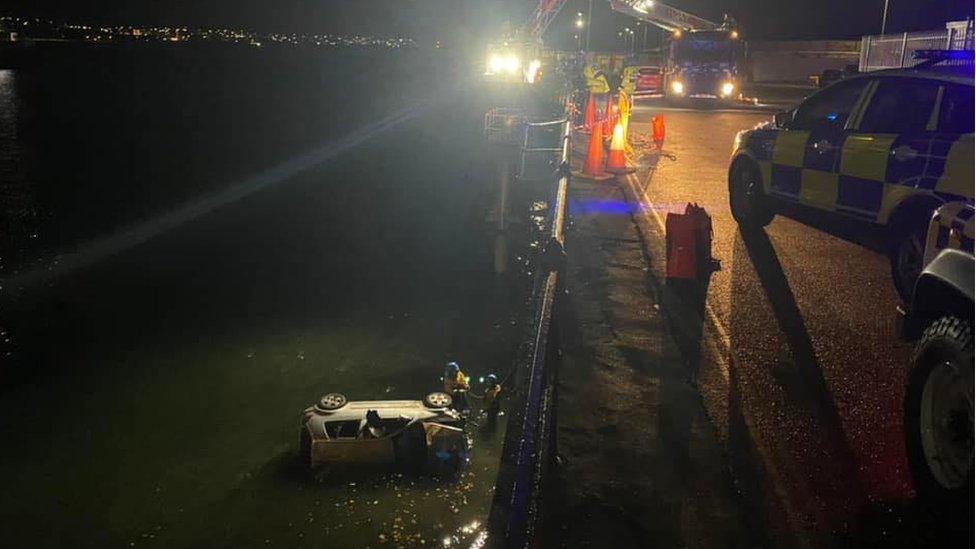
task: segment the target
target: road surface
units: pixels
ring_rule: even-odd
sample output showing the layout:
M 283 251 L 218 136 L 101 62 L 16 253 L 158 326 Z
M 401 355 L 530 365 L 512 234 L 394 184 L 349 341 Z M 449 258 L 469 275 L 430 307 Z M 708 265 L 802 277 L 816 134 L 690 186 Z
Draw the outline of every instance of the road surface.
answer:
M 700 204 L 713 216 L 713 255 L 721 265 L 702 289 L 664 285 L 661 294 L 662 306 L 692 382 L 698 386 L 702 402 L 727 449 L 731 467 L 747 507 L 761 518 L 774 545 L 818 546 L 827 542 L 901 540 L 919 526 L 907 503 L 913 494 L 903 443 L 900 399 L 911 348 L 897 339 L 895 326 L 897 299 L 886 257 L 871 243 L 835 236 L 845 231 L 817 226 L 780 215 L 761 233 L 748 237 L 739 232 L 727 204 L 727 167 L 734 133 L 770 118 L 769 112 L 668 109 L 664 104 L 639 103 L 629 126 L 640 171 L 617 179 L 629 200 L 646 246 L 652 272 L 660 281 L 664 272 L 664 219 L 668 212 L 681 212 L 688 201 Z M 668 127 L 664 155 L 650 151 L 647 138 L 651 114 L 663 114 Z

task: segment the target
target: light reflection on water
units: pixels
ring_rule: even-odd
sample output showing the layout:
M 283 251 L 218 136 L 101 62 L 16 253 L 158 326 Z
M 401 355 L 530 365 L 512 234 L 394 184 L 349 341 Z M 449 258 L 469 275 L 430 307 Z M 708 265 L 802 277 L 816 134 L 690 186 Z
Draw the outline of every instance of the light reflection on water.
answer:
M 437 545 L 443 537 L 475 538 L 464 526 L 486 520 L 505 423 L 492 434 L 475 429 L 472 459 L 459 482 L 402 476 L 381 469 L 333 476 L 296 469 L 298 445 L 297 416 L 312 398 L 336 389 L 354 398 L 418 398 L 435 386 L 445 359 L 459 360 L 472 377 L 508 370 L 518 334 L 522 282 L 497 278 L 490 272 L 489 247 L 462 219 L 471 201 L 455 184 L 475 150 L 434 121 L 437 131 L 375 146 L 393 156 L 352 155 L 296 185 L 298 193 L 276 186 L 86 270 L 41 308 L 21 305 L 40 327 L 18 317 L 11 327 L 24 343 L 14 355 L 39 370 L 61 368 L 4 394 L 0 408 L 0 426 L 12 451 L 0 463 L 0 478 L 11 479 L 0 493 L 0 515 L 11 518 L 10 540 L 26 540 L 21 546 L 122 546 L 217 547 L 284 546 L 357 547 L 394 546 Z M 83 201 L 92 202 L 75 227 L 164 193 L 155 180 L 130 186 L 131 169 L 216 180 L 209 165 L 153 163 L 155 156 L 148 163 L 118 168 L 114 181 L 97 181 L 91 173 L 41 173 L 41 204 L 50 209 L 53 191 L 67 193 L 58 216 L 47 216 L 41 236 L 58 245 L 64 214 Z M 120 152 L 129 139 L 116 133 L 131 126 L 107 128 L 83 150 L 117 154 L 161 150 L 155 142 Z M 7 133 L 0 154 L 38 155 L 40 142 L 16 137 L 26 123 L 22 118 L 0 128 Z M 3 102 L 33 100 L 32 118 L 42 103 L 8 73 L 0 86 Z M 300 103 L 319 90 L 296 89 L 292 81 L 285 87 L 268 84 L 280 105 Z M 40 402 L 72 402 L 72 422 L 55 429 Z M 508 245 L 524 269 L 528 262 L 521 237 L 511 230 Z M 427 96 L 427 84 L 412 90 L 400 85 L 393 110 L 412 96 Z M 57 157 L 73 149 L 81 131 L 60 137 Z M 409 160 L 425 150 L 442 151 L 442 157 L 427 165 Z M 258 133 L 243 151 L 262 151 L 269 131 Z M 233 129 L 246 122 L 219 112 L 212 116 Z M 3 163 L 27 181 L 34 175 L 21 164 Z M 239 90 L 211 83 L 209 73 L 202 80 L 229 97 Z M 327 97 L 318 97 L 318 109 L 326 116 Z M 12 179 L 2 181 L 5 207 Z M 15 116 L 23 110 L 3 108 L 0 115 Z M 242 155 L 229 147 L 220 159 Z M 146 102 L 148 113 L 167 106 Z M 163 131 L 169 120 L 150 118 Z M 396 66 L 385 66 L 386 81 Z M 177 75 L 177 84 L 195 79 Z M 58 348 L 39 356 L 32 351 Z M 310 135 L 322 130 L 310 123 Z
M 17 73 L 12 70 L 0 70 L 0 276 L 5 270 L 11 256 L 18 255 L 27 247 L 28 240 L 36 237 L 36 225 L 38 214 L 33 186 L 28 184 L 24 171 L 24 151 L 20 143 L 21 125 L 21 100 Z

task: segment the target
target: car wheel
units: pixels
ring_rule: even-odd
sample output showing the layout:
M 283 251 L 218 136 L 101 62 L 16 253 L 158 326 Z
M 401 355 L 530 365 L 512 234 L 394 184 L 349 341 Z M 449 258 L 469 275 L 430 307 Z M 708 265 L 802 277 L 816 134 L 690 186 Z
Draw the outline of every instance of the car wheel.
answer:
M 928 326 L 916 348 L 906 389 L 904 402 L 906 449 L 918 499 L 928 504 L 946 505 L 954 509 L 973 502 L 974 482 L 973 332 L 970 323 L 955 317 L 945 316 Z
M 453 402 L 451 395 L 443 392 L 434 392 L 426 395 L 423 401 L 426 406 L 432 408 L 447 408 L 451 406 Z
M 930 215 L 926 216 L 924 212 L 917 212 L 897 217 L 891 221 L 892 233 L 889 255 L 893 280 L 896 290 L 903 301 L 910 302 L 914 290 L 914 286 L 924 267 L 923 263 L 925 240 L 928 224 L 932 211 L 924 210 Z
M 729 191 L 730 208 L 734 218 L 741 227 L 751 229 L 764 227 L 770 223 L 775 216 L 775 212 L 768 200 L 763 189 L 762 178 L 756 166 L 746 161 L 737 165 L 730 178 Z
M 328 393 L 320 398 L 319 402 L 316 403 L 316 407 L 322 410 L 329 411 L 337 410 L 346 405 L 348 401 L 345 395 L 338 393 Z

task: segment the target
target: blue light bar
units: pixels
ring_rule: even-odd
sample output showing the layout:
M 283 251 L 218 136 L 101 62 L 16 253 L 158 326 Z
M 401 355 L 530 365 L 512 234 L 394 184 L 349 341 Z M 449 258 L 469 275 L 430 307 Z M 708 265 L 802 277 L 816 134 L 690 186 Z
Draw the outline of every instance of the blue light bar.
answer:
M 974 50 L 938 50 L 926 49 L 924 50 L 915 50 L 913 53 L 913 58 L 919 60 L 941 61 L 946 60 L 965 60 L 974 61 Z

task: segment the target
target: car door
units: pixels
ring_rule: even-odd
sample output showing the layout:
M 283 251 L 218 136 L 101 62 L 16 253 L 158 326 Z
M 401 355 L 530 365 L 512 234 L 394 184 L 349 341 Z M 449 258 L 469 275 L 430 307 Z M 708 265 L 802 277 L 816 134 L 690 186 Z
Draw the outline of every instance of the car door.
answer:
M 866 78 L 855 78 L 832 86 L 804 101 L 796 110 L 792 119 L 783 131 L 778 132 L 773 151 L 770 178 L 770 192 L 780 198 L 822 209 L 833 209 L 837 193 L 837 161 L 846 136 L 846 126 L 852 114 L 858 111 L 869 86 L 872 81 Z
M 939 137 L 937 106 L 945 92 L 944 84 L 936 80 L 908 77 L 891 76 L 879 78 L 873 87 L 863 110 L 843 145 L 839 167 L 837 210 L 847 214 L 876 221 L 881 211 L 887 211 L 910 194 L 933 190 L 936 180 L 925 176 L 926 167 L 935 156 L 944 160 L 952 140 Z
M 946 151 L 945 162 L 931 161 L 927 164 L 924 183 L 930 186 L 934 180 L 934 190 L 939 197 L 947 201 L 961 201 L 973 204 L 976 157 L 976 146 L 974 146 L 974 88 L 972 84 L 943 83 L 944 89 L 937 108 L 939 120 L 935 139 L 941 142 L 934 148 L 936 152 Z

